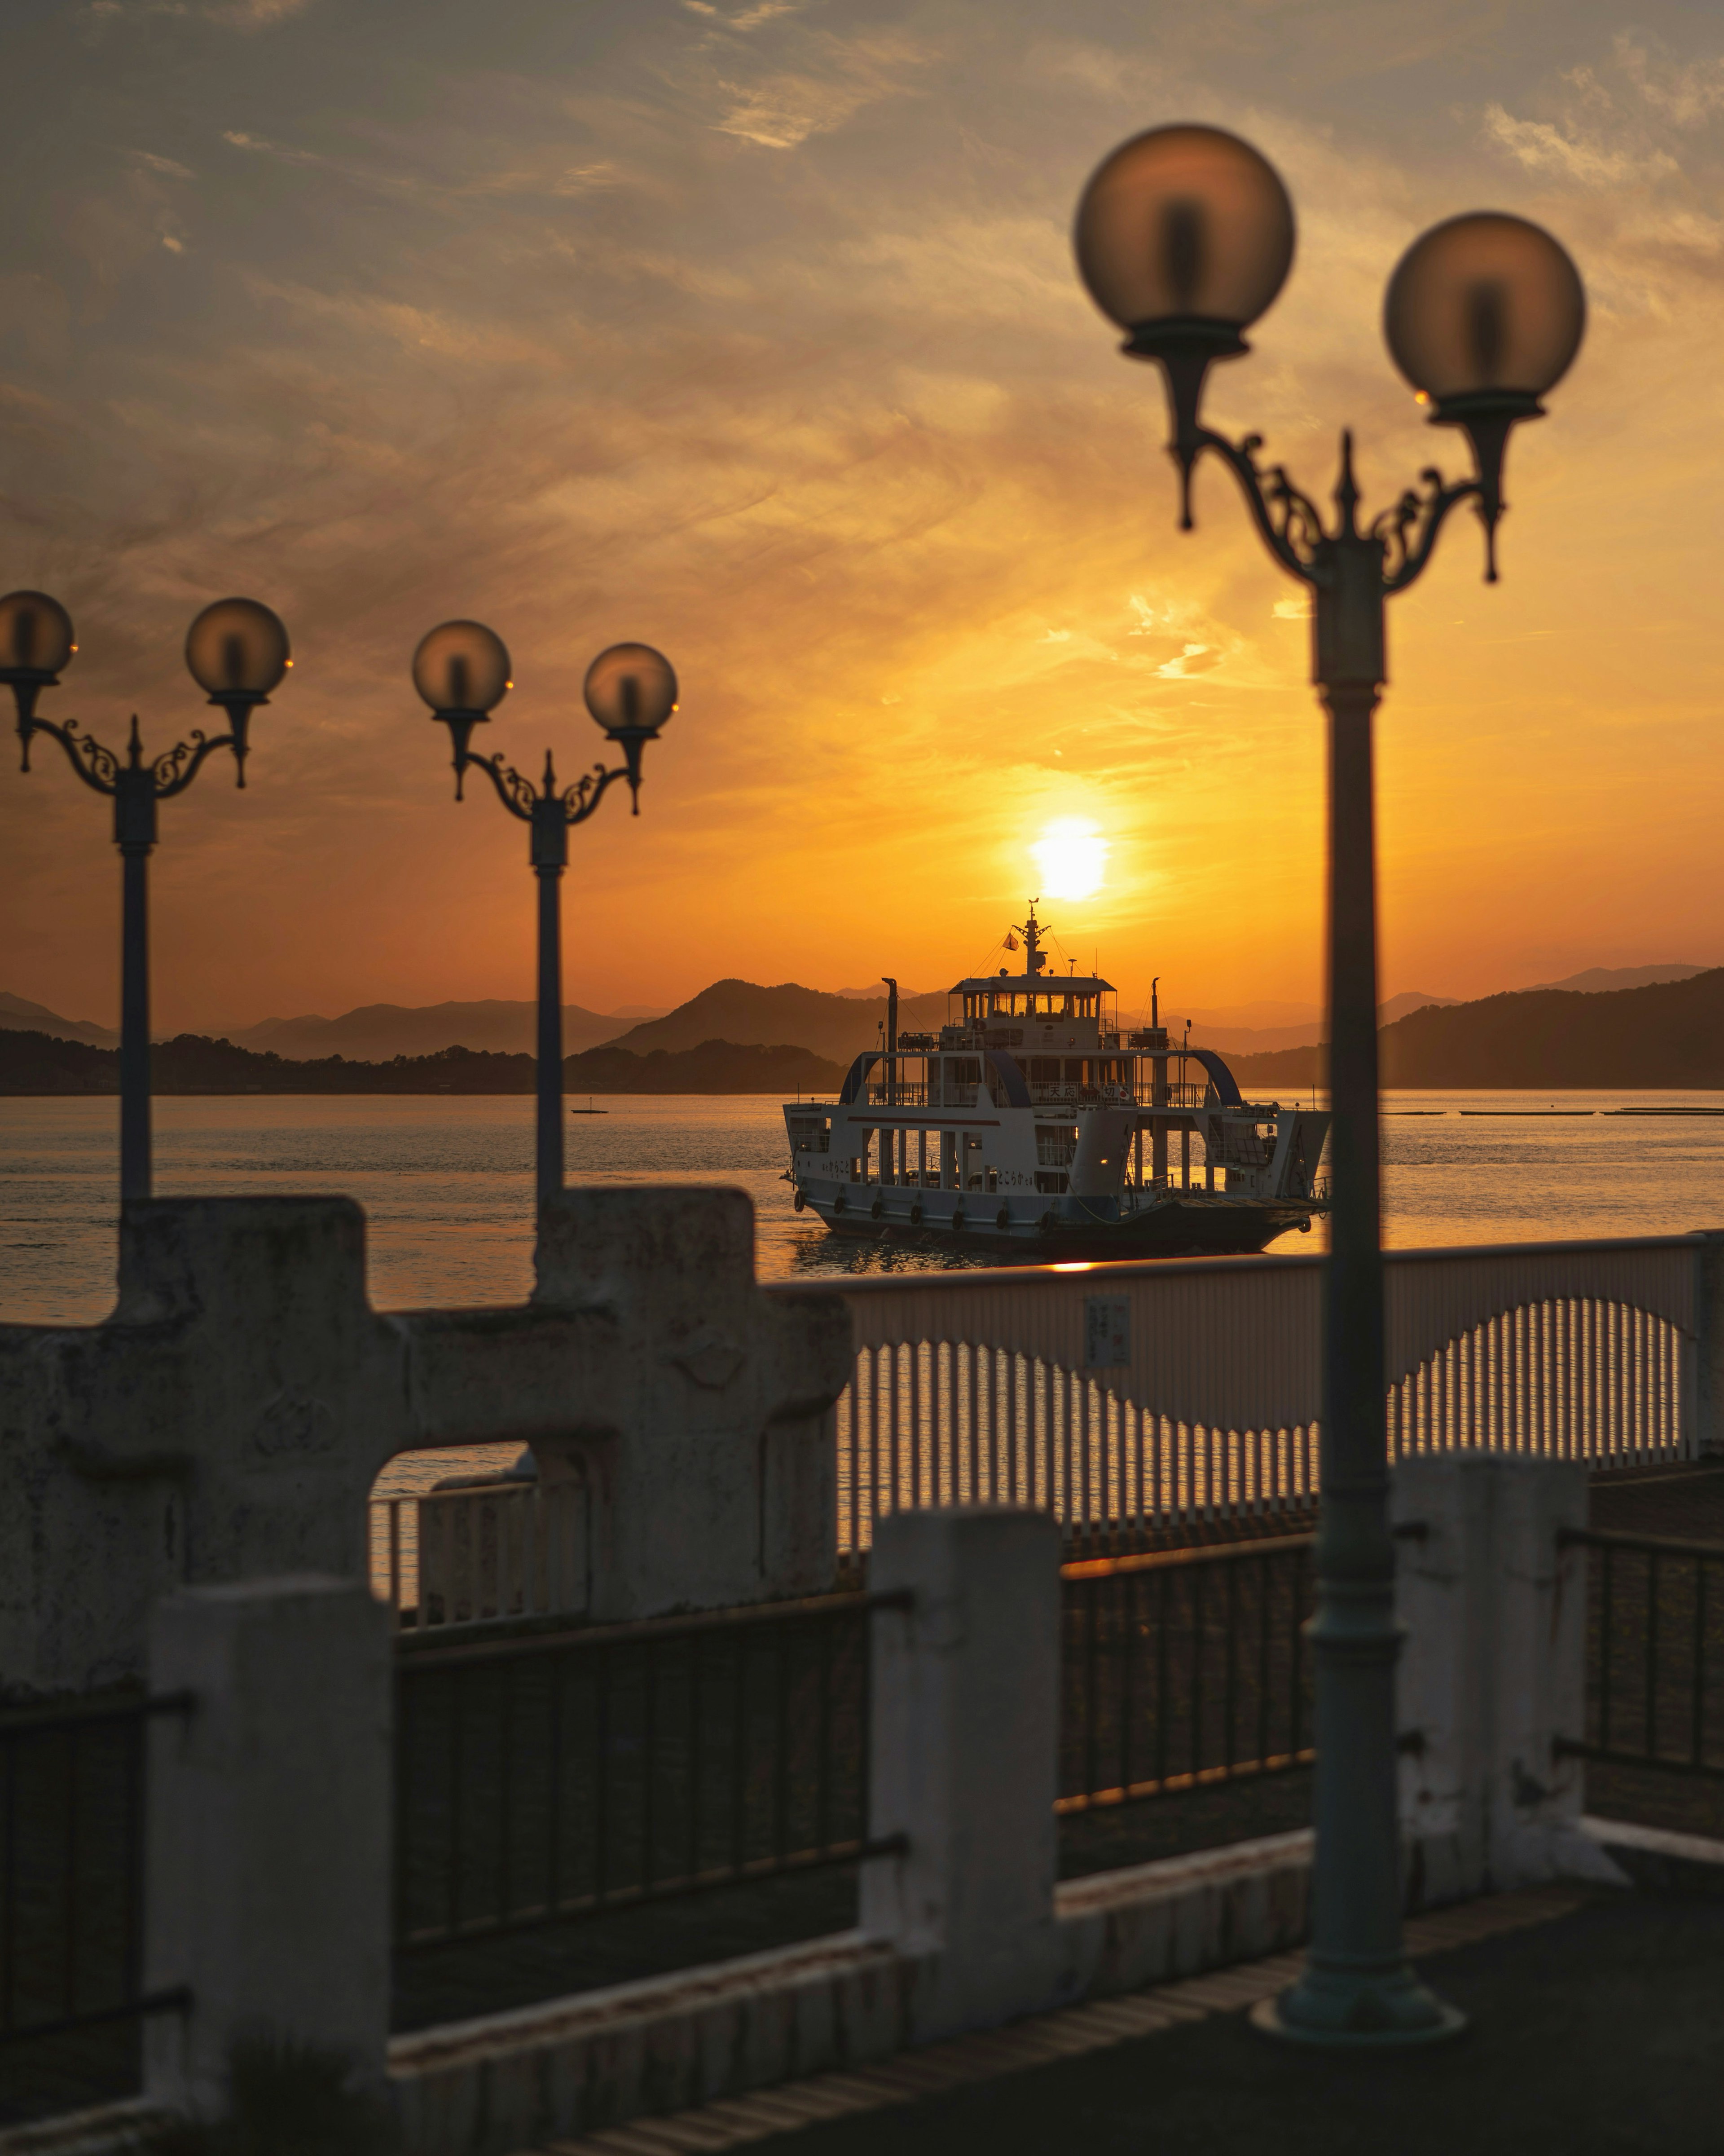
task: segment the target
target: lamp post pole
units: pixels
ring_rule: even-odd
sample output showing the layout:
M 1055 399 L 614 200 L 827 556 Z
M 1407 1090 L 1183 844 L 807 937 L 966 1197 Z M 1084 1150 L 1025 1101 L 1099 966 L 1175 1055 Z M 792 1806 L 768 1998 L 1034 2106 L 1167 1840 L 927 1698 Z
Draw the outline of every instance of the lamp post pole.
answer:
M 1442 424 L 1462 427 L 1473 444 L 1476 477 L 1448 484 L 1434 468 L 1362 531 L 1350 434 L 1343 434 L 1331 523 L 1280 467 L 1260 468 L 1255 434 L 1235 442 L 1200 423 L 1208 367 L 1248 350 L 1239 332 L 1272 302 L 1293 259 L 1293 211 L 1280 178 L 1254 149 L 1219 129 L 1189 126 L 1155 129 L 1121 146 L 1092 176 L 1078 212 L 1079 266 L 1094 298 L 1127 331 L 1126 352 L 1159 363 L 1166 381 L 1186 530 L 1193 470 L 1205 454 L 1229 465 L 1270 554 L 1311 593 L 1313 679 L 1326 716 L 1328 737 L 1327 983 L 1331 1068 L 1331 1246 L 1325 1271 L 1317 1610 L 1310 1625 L 1316 1686 L 1315 1855 L 1310 1956 L 1297 1983 L 1253 2015 L 1269 2032 L 1309 2043 L 1368 2046 L 1428 2041 L 1455 2032 L 1464 2018 L 1421 1984 L 1404 1957 L 1398 1824 L 1395 1671 L 1400 1649 L 1389 1521 L 1379 1168 L 1373 726 L 1386 669 L 1385 602 L 1423 574 L 1450 510 L 1471 500 L 1485 529 L 1487 580 L 1492 581 L 1506 440 L 1572 361 L 1584 325 L 1584 298 L 1572 262 L 1551 237 L 1520 219 L 1489 213 L 1451 219 L 1415 242 L 1390 280 L 1385 325 L 1393 357 Z
M 563 1187 L 566 1157 L 563 1124 L 561 921 L 562 881 L 567 861 L 568 824 L 561 800 L 555 795 L 551 760 L 547 752 L 544 794 L 534 801 L 531 814 L 531 856 L 537 882 L 538 909 L 536 1044 L 536 1209 L 541 1216 L 548 1199 Z
M 122 1209 L 152 1195 L 152 1160 L 148 927 L 148 861 L 158 837 L 158 804 L 189 788 L 208 755 L 225 747 L 234 752 L 237 786 L 244 788 L 250 719 L 291 665 L 286 631 L 271 610 L 248 599 L 226 599 L 204 610 L 192 624 L 185 647 L 188 670 L 228 718 L 228 732 L 208 737 L 200 729 L 162 755 L 146 760 L 134 713 L 125 762 L 69 721 L 62 726 L 36 716 L 36 701 L 76 649 L 66 611 L 45 594 L 21 591 L 0 600 L 0 679 L 13 687 L 23 770 L 28 772 L 31 741 L 39 732 L 58 742 L 80 781 L 114 802 L 114 835 L 122 866 L 120 1190 Z
M 563 1081 L 561 893 L 568 860 L 568 830 L 591 818 L 614 781 L 627 780 L 637 816 L 644 747 L 677 708 L 677 683 L 669 663 L 651 647 L 629 643 L 608 648 L 589 666 L 582 691 L 590 713 L 624 756 L 618 767 L 600 762 L 568 788 L 559 788 L 549 750 L 539 788 L 497 756 L 473 752 L 470 738 L 511 685 L 509 655 L 500 639 L 481 624 L 460 620 L 442 624 L 423 639 L 412 662 L 414 682 L 436 720 L 449 727 L 458 800 L 469 767 L 484 770 L 505 810 L 530 826 L 529 859 L 537 882 L 537 926 L 535 1188 L 537 1218 L 564 1184 Z

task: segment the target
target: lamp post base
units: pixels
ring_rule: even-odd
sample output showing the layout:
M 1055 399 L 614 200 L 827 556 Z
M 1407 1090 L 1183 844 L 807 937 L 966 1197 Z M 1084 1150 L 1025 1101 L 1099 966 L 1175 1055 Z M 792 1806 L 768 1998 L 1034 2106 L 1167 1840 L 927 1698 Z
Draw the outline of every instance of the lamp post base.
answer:
M 1391 1973 L 1376 1975 L 1306 1970 L 1299 1981 L 1274 1998 L 1258 2002 L 1249 2017 L 1260 2032 L 1290 2042 L 1332 2048 L 1378 2049 L 1435 2043 L 1456 2036 L 1468 2026 L 1466 2015 L 1427 1989 L 1404 1964 Z

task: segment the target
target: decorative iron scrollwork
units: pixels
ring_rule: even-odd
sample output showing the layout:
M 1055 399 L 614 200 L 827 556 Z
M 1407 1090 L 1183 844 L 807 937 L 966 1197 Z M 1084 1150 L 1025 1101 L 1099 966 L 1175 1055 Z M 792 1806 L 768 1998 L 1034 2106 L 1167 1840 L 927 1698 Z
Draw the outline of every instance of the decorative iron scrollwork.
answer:
M 593 813 L 609 783 L 624 774 L 619 771 L 608 769 L 602 761 L 563 792 L 561 797 L 567 821 L 572 825 L 581 824 Z
M 468 754 L 462 758 L 462 768 L 477 766 L 489 775 L 500 801 L 508 811 L 523 820 L 531 821 L 534 803 L 538 797 L 531 782 L 511 766 L 504 763 L 500 754 L 486 757 Z
M 33 716 L 28 722 L 28 732 L 21 726 L 27 750 L 29 736 L 44 732 L 59 742 L 77 776 L 95 790 L 110 796 L 115 792 L 121 767 L 114 753 L 70 721 L 62 725 Z
M 1393 509 L 1380 513 L 1369 527 L 1370 536 L 1382 542 L 1385 549 L 1383 583 L 1386 593 L 1401 591 L 1414 582 L 1429 561 L 1439 530 L 1449 511 L 1461 501 L 1479 496 L 1480 490 L 1476 480 L 1446 483 L 1439 469 L 1432 465 L 1420 474 L 1420 489 L 1405 490 Z
M 230 742 L 232 737 L 207 737 L 202 729 L 193 729 L 190 742 L 180 742 L 171 750 L 156 757 L 150 766 L 151 783 L 158 798 L 168 798 L 186 789 L 210 752 Z
M 1340 513 L 1335 533 L 1327 532 L 1319 510 L 1280 465 L 1265 468 L 1257 461 L 1262 436 L 1250 434 L 1236 444 L 1206 428 L 1199 433 L 1200 447 L 1213 449 L 1232 470 L 1262 536 L 1278 561 L 1300 580 L 1316 586 L 1326 583 L 1324 553 L 1333 543 L 1359 538 L 1353 519 L 1358 497 L 1352 474 L 1350 436 L 1344 441 L 1342 474 L 1336 496 Z M 1383 587 L 1385 593 L 1402 591 L 1415 581 L 1428 564 L 1444 519 L 1458 503 L 1480 495 L 1476 480 L 1447 482 L 1435 466 L 1423 470 L 1419 488 L 1404 490 L 1393 507 L 1378 514 L 1364 536 L 1383 549 Z
M 1200 447 L 1213 449 L 1233 470 L 1263 539 L 1282 565 L 1305 583 L 1318 582 L 1315 567 L 1325 536 L 1321 515 L 1309 497 L 1294 483 L 1284 465 L 1277 465 L 1265 470 L 1256 460 L 1263 437 L 1251 433 L 1236 444 L 1211 429 L 1203 429 L 1199 435 Z

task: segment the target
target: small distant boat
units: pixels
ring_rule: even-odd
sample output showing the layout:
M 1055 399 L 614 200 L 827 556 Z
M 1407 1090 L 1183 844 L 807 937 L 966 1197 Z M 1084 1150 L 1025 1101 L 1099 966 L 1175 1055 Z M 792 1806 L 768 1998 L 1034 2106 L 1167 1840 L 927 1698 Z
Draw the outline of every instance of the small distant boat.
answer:
M 588 1105 L 584 1107 L 577 1106 L 571 1108 L 569 1111 L 572 1115 L 579 1116 L 594 1115 L 600 1116 L 607 1115 L 609 1111 L 598 1109 L 593 1105 L 593 1096 L 589 1096 Z

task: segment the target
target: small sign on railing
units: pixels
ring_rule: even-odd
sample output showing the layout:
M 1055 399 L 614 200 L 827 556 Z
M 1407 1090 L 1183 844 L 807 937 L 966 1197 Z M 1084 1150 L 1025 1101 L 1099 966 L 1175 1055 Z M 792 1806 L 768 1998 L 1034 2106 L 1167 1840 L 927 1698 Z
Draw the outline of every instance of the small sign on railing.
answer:
M 1121 1366 L 1130 1363 L 1130 1302 L 1125 1298 L 1089 1296 L 1085 1299 L 1085 1364 L 1089 1368 Z

